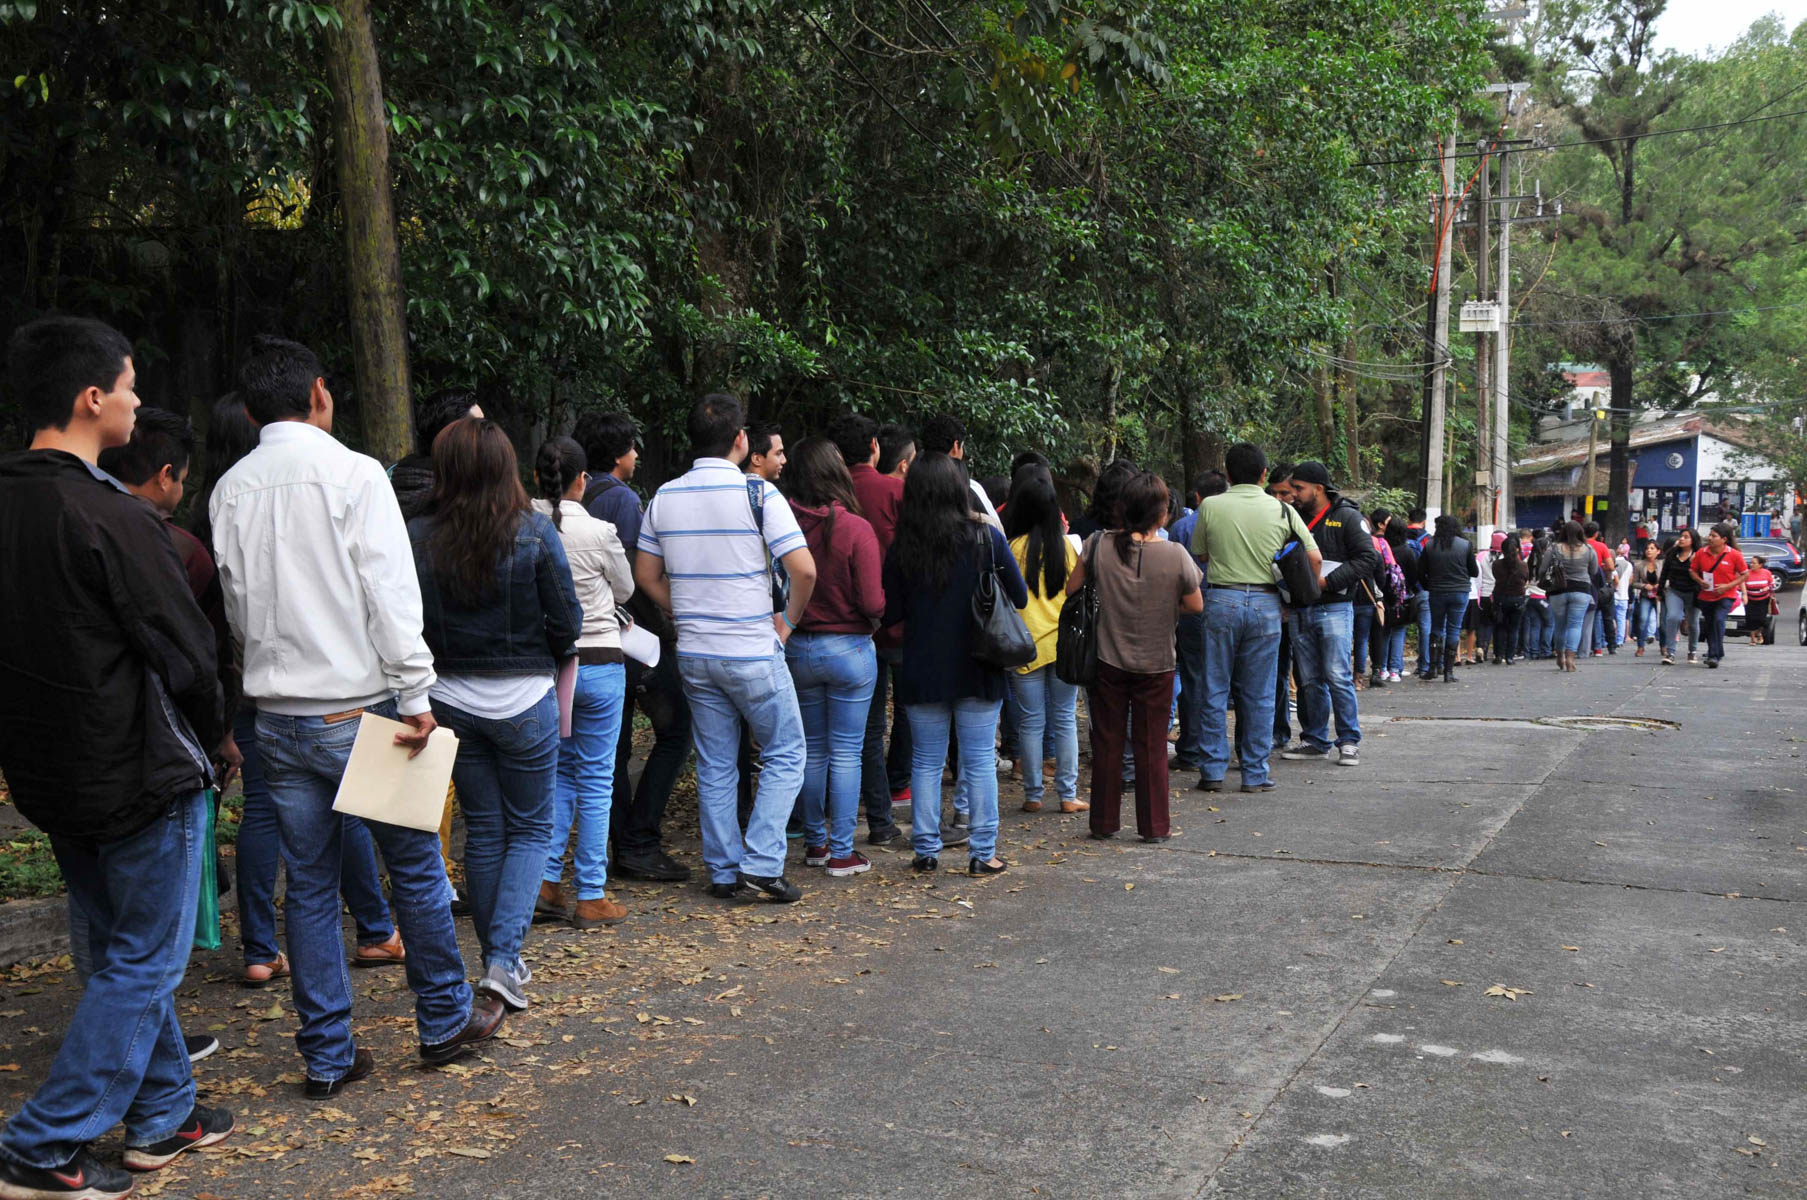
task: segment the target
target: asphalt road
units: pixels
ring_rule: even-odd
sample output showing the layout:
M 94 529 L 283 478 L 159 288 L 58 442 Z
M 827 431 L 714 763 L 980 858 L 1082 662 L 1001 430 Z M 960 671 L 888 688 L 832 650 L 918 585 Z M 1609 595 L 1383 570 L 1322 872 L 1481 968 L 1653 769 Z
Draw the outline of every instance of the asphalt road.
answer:
M 412 1068 L 410 1004 L 399 974 L 359 972 L 359 1026 L 380 1071 L 326 1107 L 301 1100 L 287 996 L 237 990 L 233 949 L 196 957 L 182 1005 L 229 1048 L 199 1068 L 203 1089 L 242 1115 L 237 1138 L 151 1183 L 168 1196 L 690 1197 L 877 1195 L 1675 1198 L 1797 1195 L 1807 1190 L 1807 973 L 1807 822 L 1800 780 L 1807 649 L 1737 645 L 1719 672 L 1618 655 L 1564 676 L 1543 665 L 1467 668 L 1454 685 L 1409 683 L 1363 694 L 1363 765 L 1280 764 L 1271 795 L 1179 793 L 1171 843 L 1086 842 L 1082 817 L 1016 813 L 1017 788 L 1004 785 L 1006 876 L 912 876 L 906 852 L 859 879 L 829 880 L 794 865 L 810 893 L 800 906 L 719 905 L 695 887 L 623 887 L 633 920 L 609 933 L 538 927 L 530 948 L 536 1004 L 486 1057 L 448 1075 Z M 6 981 L 0 1101 L 8 1110 L 47 1066 L 75 985 L 55 968 Z M 1653 718 L 1670 726 L 1575 730 L 1535 722 L 1556 717 Z

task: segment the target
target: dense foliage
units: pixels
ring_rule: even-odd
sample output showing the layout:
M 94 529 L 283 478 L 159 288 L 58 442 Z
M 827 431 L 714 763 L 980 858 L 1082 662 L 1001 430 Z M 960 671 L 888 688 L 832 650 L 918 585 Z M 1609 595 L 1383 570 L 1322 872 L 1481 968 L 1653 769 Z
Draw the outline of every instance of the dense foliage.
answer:
M 1470 98 L 1486 67 L 1481 0 L 1018 0 L 783 3 L 779 0 L 415 0 L 378 10 L 416 390 L 474 385 L 525 442 L 588 407 L 624 405 L 669 434 L 685 398 L 717 385 L 740 389 L 762 416 L 811 427 L 843 407 L 908 418 L 947 408 L 965 416 L 984 469 L 1033 444 L 1078 467 L 1127 450 L 1175 471 L 1202 465 L 1227 438 L 1251 433 L 1318 451 L 1323 351 L 1351 334 L 1361 288 L 1389 289 L 1414 273 L 1427 169 L 1361 165 L 1420 152 Z M 137 337 L 148 396 L 198 413 L 229 383 L 234 356 L 252 333 L 276 329 L 318 344 L 352 396 L 323 38 L 337 10 L 297 0 L 0 1 L 4 143 L 0 188 L 0 328 L 54 307 L 110 317 Z M 654 471 L 677 451 L 653 438 Z

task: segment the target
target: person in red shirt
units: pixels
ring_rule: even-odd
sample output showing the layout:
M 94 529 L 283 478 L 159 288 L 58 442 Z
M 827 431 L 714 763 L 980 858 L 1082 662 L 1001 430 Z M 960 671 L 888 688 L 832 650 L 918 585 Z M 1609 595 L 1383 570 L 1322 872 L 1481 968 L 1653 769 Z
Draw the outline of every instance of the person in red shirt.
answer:
M 887 688 L 901 655 L 901 630 L 895 627 L 880 629 L 873 638 L 878 658 L 877 675 L 868 711 L 861 774 L 861 797 L 867 823 L 869 844 L 882 845 L 897 841 L 903 836 L 892 815 L 893 805 L 908 800 L 911 742 L 901 706 L 897 706 L 891 729 L 890 752 L 886 752 Z M 871 526 L 881 562 L 892 544 L 904 489 L 904 479 L 877 471 L 880 454 L 877 423 L 864 415 L 848 413 L 832 421 L 825 436 L 839 450 L 850 477 L 860 516 Z
M 1707 627 L 1708 637 L 1707 667 L 1716 669 L 1724 655 L 1724 632 L 1727 615 L 1749 573 L 1746 561 L 1735 545 L 1735 528 L 1729 523 L 1719 523 L 1708 531 L 1705 547 L 1696 553 L 1690 565 L 1690 573 L 1700 588 L 1697 604 Z
M 1744 595 L 1746 607 L 1746 627 L 1750 630 L 1751 645 L 1761 645 L 1767 640 L 1773 641 L 1773 620 L 1779 610 L 1774 595 L 1776 577 L 1767 569 L 1765 556 L 1752 555 L 1750 559 L 1750 569 L 1744 584 Z

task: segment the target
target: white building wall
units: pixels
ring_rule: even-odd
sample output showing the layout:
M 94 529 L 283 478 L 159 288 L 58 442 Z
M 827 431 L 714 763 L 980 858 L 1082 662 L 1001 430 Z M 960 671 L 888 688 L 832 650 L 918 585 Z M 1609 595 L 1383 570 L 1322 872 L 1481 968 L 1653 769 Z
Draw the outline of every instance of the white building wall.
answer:
M 1781 477 L 1773 465 L 1761 457 L 1703 433 L 1699 439 L 1698 479 L 1702 481 L 1730 479 L 1773 480 Z

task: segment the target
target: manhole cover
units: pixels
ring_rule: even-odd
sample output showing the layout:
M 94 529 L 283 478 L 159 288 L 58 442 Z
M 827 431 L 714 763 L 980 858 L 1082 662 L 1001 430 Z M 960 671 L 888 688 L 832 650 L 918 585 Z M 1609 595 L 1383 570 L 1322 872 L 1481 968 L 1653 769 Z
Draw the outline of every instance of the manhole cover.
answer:
M 1677 722 L 1655 718 L 1620 716 L 1583 716 L 1572 716 L 1524 718 L 1455 716 L 1400 716 L 1391 718 L 1390 723 L 1429 723 L 1474 725 L 1495 728 L 1553 728 L 1584 732 L 1603 731 L 1660 733 L 1677 731 L 1682 727 Z

